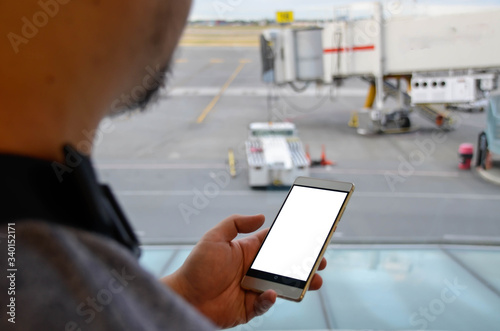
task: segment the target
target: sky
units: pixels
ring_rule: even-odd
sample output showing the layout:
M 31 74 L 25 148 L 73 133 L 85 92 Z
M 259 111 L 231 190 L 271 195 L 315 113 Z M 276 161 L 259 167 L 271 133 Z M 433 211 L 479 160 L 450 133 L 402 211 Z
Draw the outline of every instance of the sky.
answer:
M 194 5 L 191 14 L 190 20 L 251 20 L 274 19 L 277 11 L 294 11 L 294 14 L 297 19 L 331 19 L 333 15 L 333 10 L 334 6 L 341 6 L 356 3 L 367 2 L 362 0 L 311 0 L 307 1 L 303 0 L 194 0 Z M 390 14 L 399 15 L 409 14 L 438 15 L 444 13 L 451 13 L 469 12 L 472 10 L 483 10 L 493 6 L 500 7 L 500 0 L 387 0 L 381 0 L 386 8 L 393 8 Z

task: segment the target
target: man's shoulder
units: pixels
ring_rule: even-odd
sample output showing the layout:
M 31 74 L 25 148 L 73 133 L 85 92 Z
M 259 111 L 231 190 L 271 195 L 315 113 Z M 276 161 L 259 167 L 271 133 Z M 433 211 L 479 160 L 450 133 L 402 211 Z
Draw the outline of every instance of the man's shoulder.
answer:
M 210 329 L 210 324 L 181 299 L 147 272 L 141 268 L 137 260 L 121 245 L 103 236 L 84 231 L 40 221 L 16 221 L 16 282 L 15 297 L 18 308 L 17 321 L 27 329 L 35 329 L 39 327 L 64 330 L 147 330 Z M 0 325 L 5 322 L 2 318 Z
M 49 221 L 37 220 L 26 220 L 17 223 L 16 234 L 23 252 L 34 255 L 54 261 L 56 266 L 62 260 L 70 264 L 81 263 L 100 263 L 107 266 L 119 263 L 120 265 L 126 264 L 133 268 L 138 266 L 136 258 L 124 247 L 119 243 L 100 234 L 56 224 Z

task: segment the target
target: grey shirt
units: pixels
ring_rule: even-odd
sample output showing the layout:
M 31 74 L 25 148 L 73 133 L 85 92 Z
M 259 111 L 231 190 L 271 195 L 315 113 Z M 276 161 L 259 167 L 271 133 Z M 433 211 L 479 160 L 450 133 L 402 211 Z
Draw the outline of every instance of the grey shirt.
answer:
M 10 317 L 7 313 L 9 298 L 7 291 L 10 285 L 10 278 L 2 277 L 0 281 L 0 330 L 49 330 L 53 331 L 98 330 L 211 330 L 216 329 L 209 321 L 181 298 L 143 269 L 135 258 L 122 246 L 105 237 L 87 232 L 38 221 L 17 222 L 16 231 L 15 313 L 15 325 L 8 321 Z M 3 260 L 7 262 L 6 238 L 0 238 L 2 250 Z

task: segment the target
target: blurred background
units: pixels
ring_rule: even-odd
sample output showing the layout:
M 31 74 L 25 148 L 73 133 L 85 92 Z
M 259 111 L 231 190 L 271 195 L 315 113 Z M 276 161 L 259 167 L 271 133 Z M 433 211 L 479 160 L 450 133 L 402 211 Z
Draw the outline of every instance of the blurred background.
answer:
M 320 292 L 309 293 L 301 304 L 280 301 L 271 312 L 238 330 L 496 330 L 500 324 L 500 146 L 500 99 L 497 95 L 500 55 L 500 1 L 385 1 L 381 2 L 325 1 L 197 0 L 172 64 L 172 72 L 157 101 L 146 109 L 104 120 L 97 135 L 94 159 L 101 180 L 111 184 L 144 246 L 142 264 L 157 276 L 167 275 L 180 265 L 200 236 L 230 214 L 266 214 L 266 227 L 271 225 L 295 177 L 301 175 L 356 183 L 356 190 L 326 254 L 330 264 L 323 274 L 325 285 Z M 137 99 L 148 89 L 139 85 L 118 102 Z M 156 68 L 144 68 L 145 79 Z

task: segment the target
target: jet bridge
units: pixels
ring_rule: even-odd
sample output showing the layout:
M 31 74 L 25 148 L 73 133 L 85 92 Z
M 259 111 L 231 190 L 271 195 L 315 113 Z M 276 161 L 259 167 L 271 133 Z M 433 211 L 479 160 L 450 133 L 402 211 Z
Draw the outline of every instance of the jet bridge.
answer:
M 262 44 L 264 64 L 264 80 L 279 85 L 289 84 L 293 86 L 298 82 L 316 82 L 322 84 L 334 84 L 351 77 L 360 77 L 370 82 L 371 87 L 366 104 L 368 110 L 360 113 L 369 120 L 358 122 L 367 124 L 359 132 L 374 132 L 381 131 L 396 118 L 408 118 L 409 112 L 416 111 L 443 128 L 453 128 L 453 120 L 451 112 L 442 109 L 465 105 L 471 107 L 478 101 L 484 99 L 497 88 L 497 80 L 500 67 L 500 9 L 482 12 L 437 16 L 417 17 L 413 16 L 393 17 L 384 14 L 384 9 L 381 3 L 363 3 L 335 8 L 333 20 L 320 28 L 268 30 L 263 33 Z M 396 110 L 387 107 L 386 97 L 395 97 L 400 103 Z M 402 125 L 408 125 L 408 121 L 398 121 Z M 397 81 L 388 85 L 388 81 Z

